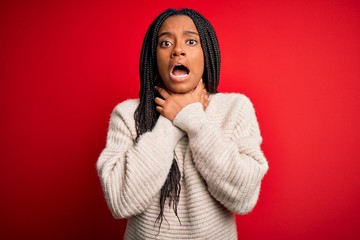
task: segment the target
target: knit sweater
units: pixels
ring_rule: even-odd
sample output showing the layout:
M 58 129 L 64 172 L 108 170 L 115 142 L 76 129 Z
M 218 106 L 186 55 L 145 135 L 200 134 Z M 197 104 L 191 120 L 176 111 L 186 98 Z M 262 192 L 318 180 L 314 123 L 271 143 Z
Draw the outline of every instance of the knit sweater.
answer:
M 183 108 L 176 116 L 173 122 L 160 115 L 153 130 L 141 135 L 137 143 L 133 142 L 136 137 L 134 112 L 139 103 L 138 99 L 124 101 L 116 106 L 111 115 L 106 145 L 97 162 L 97 169 L 109 208 L 115 218 L 128 218 L 125 239 L 141 240 L 146 239 L 238 239 L 234 214 L 245 214 L 252 210 L 258 199 L 261 181 L 268 168 L 268 164 L 261 150 L 260 145 L 262 140 L 256 116 L 252 105 L 248 98 L 240 94 L 228 94 L 218 93 L 210 95 L 209 105 L 204 111 L 201 103 L 193 103 Z M 166 179 L 173 161 L 174 153 L 176 154 L 179 168 L 181 173 L 181 189 L 178 210 L 179 221 L 169 204 L 165 204 L 164 214 L 166 219 L 159 230 L 159 224 L 156 220 L 160 211 L 159 202 L 160 190 Z

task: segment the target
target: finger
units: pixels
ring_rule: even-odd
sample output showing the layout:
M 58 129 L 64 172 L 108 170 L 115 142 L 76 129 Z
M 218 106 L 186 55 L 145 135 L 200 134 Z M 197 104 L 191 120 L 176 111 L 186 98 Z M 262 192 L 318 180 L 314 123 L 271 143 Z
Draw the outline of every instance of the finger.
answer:
M 203 103 L 203 108 L 205 111 L 208 105 L 207 101 L 204 105 Z
M 170 95 L 166 90 L 162 88 L 157 86 L 156 88 L 155 86 L 155 88 L 161 96 L 165 99 Z
M 203 93 L 203 97 L 204 97 L 207 102 L 209 98 L 209 95 L 206 89 L 204 89 Z
M 156 97 L 155 99 L 155 103 L 160 106 L 163 106 L 165 104 L 165 100 L 161 99 L 160 97 Z
M 163 111 L 163 108 L 160 106 L 156 106 L 156 111 L 158 111 L 161 115 Z
M 201 102 L 204 110 L 206 109 L 207 105 L 207 101 L 202 100 Z

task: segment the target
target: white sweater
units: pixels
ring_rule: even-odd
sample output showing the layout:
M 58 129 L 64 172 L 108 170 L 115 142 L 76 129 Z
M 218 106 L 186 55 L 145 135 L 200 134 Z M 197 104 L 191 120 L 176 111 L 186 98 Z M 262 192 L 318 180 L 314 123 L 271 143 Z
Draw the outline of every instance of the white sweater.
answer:
M 245 214 L 252 210 L 258 199 L 261 181 L 268 168 L 267 162 L 260 148 L 262 139 L 253 107 L 248 98 L 240 94 L 225 94 L 220 93 L 211 95 L 207 110 L 203 110 L 201 103 L 194 103 L 187 106 L 179 112 L 173 122 L 160 116 L 153 130 L 142 135 L 137 143 L 133 143 L 136 136 L 134 113 L 140 100 L 128 100 L 116 106 L 111 116 L 106 145 L 97 162 L 97 169 L 109 208 L 115 218 L 128 218 L 125 239 L 141 240 L 146 239 L 237 239 L 237 234 L 234 213 Z M 165 181 L 170 169 L 175 150 L 181 174 L 181 189 L 178 213 L 181 225 L 170 206 L 166 202 L 164 211 L 165 219 L 159 232 L 159 224 L 155 222 L 160 210 L 159 204 L 160 190 Z

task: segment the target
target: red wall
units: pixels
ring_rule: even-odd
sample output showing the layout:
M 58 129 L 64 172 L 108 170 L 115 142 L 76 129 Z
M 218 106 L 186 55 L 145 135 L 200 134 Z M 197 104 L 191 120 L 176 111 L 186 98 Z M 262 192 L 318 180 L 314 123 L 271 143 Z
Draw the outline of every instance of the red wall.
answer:
M 0 133 L 0 179 L 1 192 L 0 205 L 0 239 L 121 239 L 126 220 L 114 220 L 107 208 L 95 169 L 97 157 L 104 146 L 110 112 L 118 102 L 138 96 L 138 62 L 142 40 L 148 26 L 155 16 L 168 7 L 190 7 L 202 12 L 214 25 L 218 33 L 223 57 L 220 90 L 226 92 L 241 92 L 249 96 L 255 105 L 264 140 L 263 148 L 271 167 L 264 180 L 258 205 L 250 215 L 237 217 L 240 239 L 359 239 L 360 165 L 359 137 L 360 129 L 360 69 L 360 1 L 335 0 L 331 1 L 228 1 L 220 3 L 205 1 L 181 1 L 170 5 L 169 1 L 143 0 L 136 1 L 97 3 L 86 1 L 1 1 L 0 10 Z

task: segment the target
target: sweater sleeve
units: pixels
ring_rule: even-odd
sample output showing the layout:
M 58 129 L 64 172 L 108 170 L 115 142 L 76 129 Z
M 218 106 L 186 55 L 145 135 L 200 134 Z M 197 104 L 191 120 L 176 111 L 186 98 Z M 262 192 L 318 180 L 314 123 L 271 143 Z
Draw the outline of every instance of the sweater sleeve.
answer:
M 209 121 L 200 103 L 195 103 L 187 106 L 178 114 L 174 120 L 175 125 L 187 132 L 189 139 L 189 143 L 196 167 L 206 182 L 210 193 L 230 211 L 241 214 L 245 214 L 251 211 L 257 202 L 261 181 L 268 169 L 268 164 L 260 148 L 260 145 L 262 140 L 252 103 L 245 97 L 236 107 L 240 108 L 236 117 L 233 126 L 225 132 L 220 127 L 216 126 Z
M 120 107 L 115 108 L 111 116 L 107 137 L 106 147 L 101 153 L 97 162 L 97 170 L 108 205 L 112 213 L 115 218 L 126 218 L 140 213 L 146 210 L 160 190 L 165 181 L 171 166 L 173 158 L 173 151 L 176 144 L 184 133 L 176 127 L 166 118 L 160 116 L 153 130 L 140 136 L 138 142 L 134 143 L 130 130 L 124 116 L 128 116 L 129 112 L 123 111 L 120 103 Z

